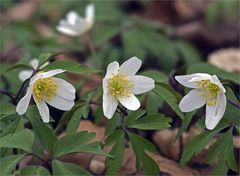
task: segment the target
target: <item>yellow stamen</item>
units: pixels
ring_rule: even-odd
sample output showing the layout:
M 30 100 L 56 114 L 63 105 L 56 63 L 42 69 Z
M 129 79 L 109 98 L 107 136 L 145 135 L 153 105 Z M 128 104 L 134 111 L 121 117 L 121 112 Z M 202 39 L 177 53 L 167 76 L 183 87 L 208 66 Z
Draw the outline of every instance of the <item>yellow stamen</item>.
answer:
M 50 77 L 48 78 L 43 78 L 39 79 L 34 83 L 33 88 L 33 94 L 36 100 L 36 101 L 41 102 L 44 100 L 46 100 L 50 101 L 53 96 L 56 96 L 57 89 L 57 85 L 54 80 L 54 79 Z
M 132 93 L 131 88 L 133 87 L 133 83 L 124 75 L 120 74 L 117 74 L 112 77 L 113 78 L 108 79 L 108 90 L 110 94 L 111 95 L 116 98 L 119 99 L 124 96 L 130 96 Z

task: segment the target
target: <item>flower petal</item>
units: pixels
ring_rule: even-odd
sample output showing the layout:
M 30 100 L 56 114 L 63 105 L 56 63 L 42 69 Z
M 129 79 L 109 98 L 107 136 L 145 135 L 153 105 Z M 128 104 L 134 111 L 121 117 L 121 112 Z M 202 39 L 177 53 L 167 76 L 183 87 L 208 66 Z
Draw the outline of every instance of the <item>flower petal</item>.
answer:
M 122 97 L 120 98 L 119 101 L 122 105 L 128 109 L 133 111 L 139 109 L 140 107 L 140 103 L 136 96 L 132 94 L 133 95 Z
M 197 73 L 193 74 L 185 75 L 175 76 L 175 79 L 181 84 L 187 87 L 192 88 L 196 88 L 198 87 L 196 83 L 196 81 L 204 80 L 209 79 L 213 78 L 212 77 L 211 75 L 204 73 Z
M 69 11 L 71 12 L 68 12 L 66 16 L 67 20 L 68 23 L 73 26 L 76 25 L 79 15 L 74 11 Z
M 103 80 L 102 85 L 103 83 L 103 92 L 105 95 L 108 91 L 108 87 L 107 89 L 108 83 L 108 79 L 105 77 Z
M 26 112 L 29 105 L 30 99 L 31 101 L 32 93 L 32 87 L 30 86 L 27 90 L 26 94 L 25 95 L 18 103 L 16 109 L 17 113 L 20 115 L 24 114 Z
M 89 28 L 91 28 L 94 22 L 95 7 L 94 4 L 90 4 L 86 7 L 85 16 L 86 21 L 89 25 Z
M 117 73 L 119 68 L 119 63 L 115 61 L 111 63 L 110 63 L 107 68 L 107 72 L 105 77 L 108 78 L 112 76 L 113 76 L 113 74 Z
M 58 96 L 51 97 L 51 100 L 45 100 L 48 104 L 56 108 L 61 110 L 66 111 L 70 110 L 74 105 L 74 100 L 70 100 L 66 99 L 61 96 L 57 95 Z
M 65 70 L 59 69 L 54 69 L 56 70 L 51 70 L 47 72 L 37 74 L 31 78 L 30 82 L 30 86 L 32 84 L 39 79 L 42 78 L 52 77 L 52 76 L 65 72 Z
M 60 25 L 59 26 L 58 25 L 56 29 L 60 32 L 66 35 L 74 36 L 78 36 L 79 34 L 79 32 L 75 30 L 75 28 L 68 26 L 70 27 Z
M 206 104 L 206 99 L 202 96 L 201 95 L 202 91 L 196 90 L 197 89 L 190 91 L 188 94 L 183 97 L 179 104 L 179 107 L 182 112 L 189 112 L 202 107 L 202 106 Z
M 118 101 L 113 97 L 109 95 L 104 93 L 103 96 L 103 112 L 105 116 L 109 119 L 111 119 L 114 114 L 116 110 L 118 105 Z
M 39 60 L 35 58 L 31 60 L 30 63 L 33 67 L 35 70 L 36 70 L 39 64 Z
M 19 75 L 19 79 L 22 81 L 24 81 L 29 78 L 30 78 L 33 72 L 33 70 L 22 70 L 21 72 L 20 70 L 18 77 Z
M 50 62 L 49 61 L 45 62 L 41 67 L 40 65 L 40 69 L 44 68 L 45 66 L 49 65 Z
M 206 108 L 206 117 L 205 122 L 206 128 L 210 130 L 214 129 L 219 122 L 223 116 L 226 109 L 226 107 L 227 103 L 225 94 L 222 92 L 218 94 L 217 101 L 215 106 L 211 106 L 207 105 Z
M 151 90 L 155 87 L 154 80 L 152 78 L 144 76 L 142 76 L 136 75 L 138 76 L 134 76 L 129 80 L 135 85 L 132 88 L 133 93 L 135 94 L 139 94 L 147 92 Z
M 213 75 L 211 81 L 212 82 L 220 87 L 224 94 L 226 91 L 222 84 L 216 75 Z
M 53 78 L 55 82 L 57 85 L 57 95 L 62 97 L 68 100 L 74 100 L 75 98 L 76 89 L 69 83 L 66 81 L 62 79 L 58 78 Z
M 49 109 L 46 103 L 43 101 L 40 103 L 36 101 L 35 100 L 38 109 L 39 111 L 39 113 L 44 123 L 49 123 L 50 120 Z
M 135 75 L 140 68 L 142 64 L 142 61 L 136 57 L 133 57 L 123 63 L 120 67 L 119 69 L 120 73 L 124 74 L 125 75 L 131 76 Z

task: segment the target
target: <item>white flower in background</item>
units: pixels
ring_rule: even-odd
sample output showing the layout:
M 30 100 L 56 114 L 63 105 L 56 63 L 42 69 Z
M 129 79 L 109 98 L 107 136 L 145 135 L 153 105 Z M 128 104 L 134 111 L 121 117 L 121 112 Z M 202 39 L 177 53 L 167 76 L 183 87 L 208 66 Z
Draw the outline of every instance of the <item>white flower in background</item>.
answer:
M 26 112 L 30 102 L 32 95 L 36 104 L 42 119 L 45 123 L 48 123 L 50 119 L 49 116 L 49 109 L 46 103 L 58 109 L 66 111 L 71 109 L 74 105 L 75 94 L 76 90 L 75 89 L 71 84 L 66 81 L 62 79 L 53 77 L 54 75 L 59 74 L 64 72 L 66 70 L 59 69 L 55 69 L 57 70 L 53 70 L 46 72 L 42 72 L 38 73 L 30 79 L 29 86 L 27 90 L 26 95 L 21 99 L 17 105 L 16 110 L 19 115 L 21 115 L 25 113 Z
M 33 72 L 33 70 L 36 70 L 37 69 L 39 65 L 39 60 L 35 58 L 31 60 L 30 63 L 32 65 L 33 69 L 25 70 L 20 71 L 18 77 L 19 75 L 19 79 L 22 81 L 24 81 L 29 78 L 30 78 Z M 38 68 L 40 69 L 41 69 L 50 63 L 48 62 L 47 62 L 40 67 Z
M 93 4 L 89 4 L 86 8 L 85 13 L 85 18 L 82 17 L 78 15 L 75 11 L 71 11 L 67 13 L 66 18 L 66 20 L 61 20 L 58 26 L 57 25 L 57 30 L 62 33 L 68 35 L 73 36 L 77 36 L 83 34 L 92 28 L 94 21 L 95 6 Z
M 140 68 L 142 63 L 141 60 L 136 57 L 133 57 L 126 61 L 119 67 L 119 63 L 115 61 L 109 64 L 107 68 L 107 72 L 103 81 L 103 111 L 105 116 L 110 119 L 113 115 L 116 110 L 118 105 L 118 101 L 125 107 L 130 110 L 136 110 L 140 107 L 140 103 L 138 99 L 137 99 L 135 95 L 147 92 L 155 87 L 154 80 L 151 78 L 145 76 L 135 75 Z
M 185 96 L 184 96 L 179 105 L 180 108 L 182 112 L 189 112 L 194 110 L 200 108 L 206 104 L 206 115 L 205 124 L 207 128 L 211 130 L 214 129 L 223 116 L 225 111 L 227 102 L 225 94 L 226 90 L 225 89 L 219 80 L 216 75 L 211 76 L 211 75 L 204 73 L 198 73 L 194 74 L 180 76 L 176 76 L 175 79 L 181 84 L 187 87 L 191 88 L 195 88 L 195 89 L 191 91 Z

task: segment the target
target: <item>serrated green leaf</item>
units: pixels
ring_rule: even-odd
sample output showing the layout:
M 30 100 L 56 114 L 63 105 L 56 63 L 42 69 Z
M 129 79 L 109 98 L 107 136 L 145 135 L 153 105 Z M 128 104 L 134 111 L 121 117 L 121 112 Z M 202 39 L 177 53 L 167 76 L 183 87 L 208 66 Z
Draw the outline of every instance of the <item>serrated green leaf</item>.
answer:
M 50 172 L 49 174 L 48 170 L 41 166 L 29 166 L 25 167 L 21 169 L 20 168 L 19 175 L 30 176 L 34 176 L 32 175 L 37 176 L 50 176 Z
M 27 152 L 31 153 L 33 144 L 34 136 L 33 132 L 31 130 L 25 129 L 13 134 L 9 134 L 1 138 L 0 139 L 0 148 L 16 148 L 21 149 Z M 26 140 L 27 139 L 29 140 Z
M 71 73 L 79 74 L 94 73 L 99 73 L 100 71 L 94 68 L 82 65 L 81 64 L 77 62 L 72 60 L 67 60 L 69 61 L 57 61 L 53 62 L 42 69 L 46 71 L 56 69 L 61 69 L 66 70 Z
M 11 174 L 12 172 L 15 168 L 18 162 L 22 159 L 25 154 L 21 154 L 23 155 L 12 155 L 1 158 L 0 159 L 0 171 L 1 175 L 13 175 Z
M 139 110 L 130 112 L 126 118 L 124 119 L 124 123 L 126 127 L 128 126 L 141 117 L 145 114 L 145 111 L 140 109 Z
M 13 134 L 19 131 L 24 129 L 24 126 L 23 121 L 21 117 L 19 117 L 11 123 L 6 127 L 1 135 L 1 137 L 2 137 L 8 134 Z
M 95 133 L 89 133 L 85 131 L 81 131 L 83 132 L 72 133 L 65 136 L 58 140 L 55 145 L 54 150 L 54 156 L 57 157 L 62 156 L 69 153 L 74 153 L 78 152 L 89 153 L 97 154 L 107 156 L 107 152 L 106 154 L 101 148 L 101 144 L 98 142 L 91 142 L 92 139 L 96 137 Z M 80 140 L 75 140 L 78 139 Z
M 26 114 L 33 127 L 34 134 L 35 134 L 41 143 L 43 147 L 44 148 L 51 154 L 53 154 L 53 150 L 54 144 L 57 140 L 57 136 L 54 133 L 52 129 L 51 129 L 45 124 L 40 120 L 40 117 L 37 109 L 36 106 L 30 106 Z
M 168 79 L 167 75 L 164 73 L 157 70 L 146 70 L 148 71 L 144 71 L 139 74 L 145 76 L 152 78 L 152 80 L 153 78 L 155 82 L 159 82 L 159 83 L 163 82 L 166 83 Z
M 39 58 L 39 66 L 43 65 L 44 63 L 48 61 L 53 54 L 51 53 L 44 53 L 40 54 L 38 58 Z
M 167 85 L 163 83 L 161 83 L 156 85 L 154 90 L 153 91 L 165 101 L 176 113 L 181 119 L 184 119 L 184 115 L 179 108 L 178 103 L 178 98 L 176 94 L 176 92 L 175 92 Z
M 115 129 L 119 127 L 120 123 L 120 117 L 119 113 L 115 113 L 111 119 L 109 119 L 107 125 L 105 129 L 105 134 L 107 135 L 114 131 Z
M 90 173 L 78 165 L 70 163 L 64 162 L 57 160 L 53 160 L 52 165 L 53 171 L 53 175 L 76 175 L 74 176 L 81 175 L 91 175 Z
M 10 104 L 1 104 L 0 121 L 1 120 L 2 120 L 8 116 L 16 113 L 16 107 L 14 105 Z
M 150 130 L 166 128 L 170 127 L 170 124 L 169 124 L 172 120 L 172 119 L 167 117 L 163 114 L 153 114 L 155 115 L 145 116 L 135 121 L 134 121 L 129 124 L 125 127 L 132 128 L 134 128 L 146 130 Z
M 125 143 L 124 138 L 124 132 L 122 130 L 118 130 L 116 133 L 112 133 L 112 136 L 110 141 L 110 137 L 106 143 L 111 143 L 113 139 L 115 143 L 110 153 L 109 154 L 114 157 L 112 158 L 107 158 L 105 162 L 107 167 L 107 170 L 106 175 L 116 175 L 117 172 L 120 168 L 122 164 L 124 156 Z M 116 137 L 115 140 L 112 137 Z M 118 135 L 118 136 L 116 135 L 117 133 Z
M 142 160 L 144 175 L 159 175 L 160 172 L 158 164 L 150 157 L 145 153 L 144 152 Z

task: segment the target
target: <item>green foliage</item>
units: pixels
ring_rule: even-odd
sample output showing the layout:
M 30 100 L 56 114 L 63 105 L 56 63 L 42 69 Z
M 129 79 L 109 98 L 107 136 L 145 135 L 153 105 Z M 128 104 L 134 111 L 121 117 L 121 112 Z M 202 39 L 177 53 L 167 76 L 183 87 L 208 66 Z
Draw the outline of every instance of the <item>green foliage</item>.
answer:
M 114 145 L 110 153 L 109 154 L 114 157 L 112 158 L 108 157 L 105 162 L 107 167 L 106 175 L 116 175 L 117 172 L 120 168 L 123 161 L 124 155 L 125 144 L 124 137 L 124 133 L 122 130 L 118 130 L 113 132 L 108 136 L 108 137 L 105 142 L 105 145 L 109 145 L 114 144 Z
M 59 157 L 65 155 L 65 154 L 81 152 L 88 153 L 96 154 L 105 156 L 109 156 L 101 149 L 101 143 L 99 142 L 91 142 L 92 139 L 96 137 L 95 133 L 89 133 L 85 131 L 81 131 L 83 132 L 79 132 L 68 134 L 58 140 L 55 145 L 54 150 L 54 155 L 55 157 Z M 78 140 L 75 139 L 80 139 Z
M 23 129 L 24 129 L 23 120 L 23 119 L 18 117 L 18 118 L 8 125 L 1 134 L 1 138 L 2 137 L 8 134 L 13 134 Z
M 94 73 L 99 73 L 100 71 L 94 68 L 93 68 L 79 64 L 78 62 L 71 60 L 67 60 L 69 61 L 57 61 L 53 62 L 42 69 L 46 71 L 56 69 L 62 69 L 67 71 L 71 73 L 79 74 Z
M 22 155 L 14 155 L 6 156 L 2 158 L 0 158 L 0 171 L 1 175 L 13 175 L 10 173 L 12 173 L 16 166 L 19 161 L 23 158 L 25 154 L 20 154 Z
M 2 120 L 9 116 L 10 115 L 15 114 L 16 113 L 16 109 L 14 105 L 10 104 L 1 104 L 0 121 L 1 120 Z
M 16 175 L 20 175 L 21 176 L 21 175 L 28 176 L 34 175 L 35 176 L 50 176 L 50 174 L 48 170 L 41 166 L 29 166 L 25 167 L 19 170 L 17 174 L 16 172 Z
M 92 175 L 84 169 L 82 168 L 78 165 L 72 164 L 73 163 L 62 162 L 58 160 L 53 160 L 52 164 L 53 168 L 53 175 L 76 175 L 74 176 L 79 175 Z
M 154 90 L 153 90 L 156 95 L 160 96 L 175 112 L 181 119 L 184 119 L 184 115 L 179 108 L 178 104 L 179 100 L 179 96 L 181 96 L 170 87 L 167 85 L 163 83 L 160 83 L 156 85 Z
M 156 152 L 156 149 L 154 145 L 143 137 L 131 132 L 128 132 L 129 138 L 134 152 L 136 156 L 136 163 L 137 169 L 140 169 L 142 166 L 143 168 L 145 176 L 146 175 L 158 175 L 160 171 L 158 166 L 152 158 L 148 156 L 145 152 Z
M 14 148 L 21 149 L 25 151 L 30 153 L 32 150 L 33 143 L 34 137 L 34 135 L 32 131 L 27 129 L 25 129 L 13 134 L 9 134 L 1 138 L 0 139 L 0 148 Z

